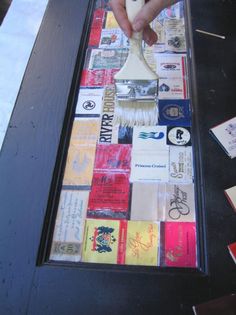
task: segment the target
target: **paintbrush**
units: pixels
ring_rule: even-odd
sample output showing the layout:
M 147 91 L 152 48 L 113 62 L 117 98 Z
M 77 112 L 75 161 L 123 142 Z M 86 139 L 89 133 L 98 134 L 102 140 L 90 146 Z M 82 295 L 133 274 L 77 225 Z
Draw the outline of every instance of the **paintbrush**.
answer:
M 157 98 L 158 84 L 158 76 L 151 69 L 144 58 L 142 48 L 142 32 L 133 32 L 132 37 L 130 40 L 130 45 L 128 57 L 124 65 L 114 77 L 115 78 L 116 96 L 115 116 L 114 118 L 116 123 L 122 126 L 134 126 L 136 125 L 141 126 L 156 125 L 158 120 Z M 129 21 L 132 23 L 135 17 L 145 3 L 145 0 L 126 0 L 126 9 Z

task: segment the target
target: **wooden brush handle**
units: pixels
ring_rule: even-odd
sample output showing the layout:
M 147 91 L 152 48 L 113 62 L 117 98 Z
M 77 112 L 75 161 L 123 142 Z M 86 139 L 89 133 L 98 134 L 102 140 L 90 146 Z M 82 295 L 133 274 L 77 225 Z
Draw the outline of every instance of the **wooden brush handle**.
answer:
M 137 14 L 141 9 L 144 6 L 145 2 L 144 0 L 126 0 L 126 10 L 128 17 L 129 21 L 132 23 Z
M 137 14 L 145 4 L 145 0 L 126 0 L 126 9 L 129 21 L 132 23 Z M 142 31 L 140 32 L 133 32 L 132 38 L 130 40 L 130 52 L 131 54 L 135 54 L 141 56 L 142 54 Z

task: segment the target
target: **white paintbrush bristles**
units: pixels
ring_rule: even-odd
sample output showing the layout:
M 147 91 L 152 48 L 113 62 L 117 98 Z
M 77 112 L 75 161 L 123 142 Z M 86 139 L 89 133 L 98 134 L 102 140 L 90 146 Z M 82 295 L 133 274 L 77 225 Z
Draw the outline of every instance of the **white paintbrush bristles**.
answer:
M 158 121 L 158 112 L 157 105 L 155 101 L 151 102 L 145 102 L 123 101 L 117 101 L 116 103 L 114 119 L 114 123 L 123 126 L 133 127 L 134 126 L 145 126 L 156 125 Z

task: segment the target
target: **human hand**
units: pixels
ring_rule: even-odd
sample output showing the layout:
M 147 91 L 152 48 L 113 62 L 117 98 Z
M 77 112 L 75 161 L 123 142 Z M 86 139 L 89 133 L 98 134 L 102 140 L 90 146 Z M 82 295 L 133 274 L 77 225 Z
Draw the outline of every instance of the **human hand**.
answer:
M 125 8 L 125 0 L 111 0 L 110 3 L 115 17 L 118 23 L 125 34 L 129 39 L 132 35 L 133 30 L 137 32 L 143 31 L 143 38 L 146 43 L 151 46 L 157 41 L 157 34 L 151 28 L 149 24 L 163 9 L 179 1 L 176 0 L 147 0 L 146 3 L 136 16 L 132 24 L 129 22 Z

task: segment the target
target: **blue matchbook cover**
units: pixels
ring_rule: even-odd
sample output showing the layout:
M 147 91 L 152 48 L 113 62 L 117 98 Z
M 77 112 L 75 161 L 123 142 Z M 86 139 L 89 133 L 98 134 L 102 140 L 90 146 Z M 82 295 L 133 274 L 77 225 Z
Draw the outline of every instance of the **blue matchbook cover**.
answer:
M 191 117 L 190 102 L 187 98 L 187 100 L 159 100 L 158 104 L 159 110 L 159 125 L 177 126 L 191 126 Z

